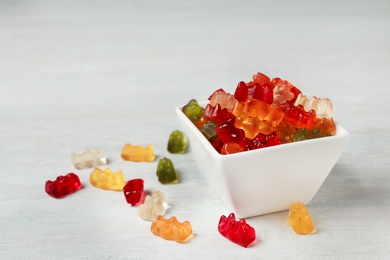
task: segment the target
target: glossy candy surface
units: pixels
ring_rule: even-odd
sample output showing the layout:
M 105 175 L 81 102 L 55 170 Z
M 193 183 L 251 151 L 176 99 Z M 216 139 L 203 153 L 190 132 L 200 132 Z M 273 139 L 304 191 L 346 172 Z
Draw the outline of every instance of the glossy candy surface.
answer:
M 128 181 L 127 181 L 124 187 L 123 188 L 123 192 L 126 200 L 129 205 L 130 203 L 133 207 L 134 206 L 139 203 L 143 194 L 144 190 L 144 181 L 141 179 L 133 179 Z
M 167 240 L 172 240 L 180 243 L 184 243 L 188 241 L 192 236 L 192 227 L 189 221 L 185 221 L 181 224 L 174 216 L 166 220 L 162 215 L 159 215 L 152 223 L 150 230 L 154 235 L 159 236 Z
M 90 177 L 90 183 L 95 187 L 108 190 L 121 191 L 126 183 L 124 177 L 122 170 L 118 170 L 115 174 L 109 167 L 103 170 L 96 168 L 91 172 Z
M 223 215 L 220 218 L 218 226 L 219 233 L 231 241 L 235 243 L 244 247 L 248 247 L 256 238 L 255 229 L 248 224 L 247 224 L 245 219 L 236 220 L 234 212 L 227 217 Z
M 140 145 L 136 145 L 126 144 L 123 148 L 121 154 L 121 156 L 124 160 L 138 162 L 150 162 L 155 160 L 155 158 L 154 149 L 152 145 L 144 146 Z
M 188 144 L 187 140 L 185 136 L 181 131 L 177 130 L 175 130 L 170 134 L 168 142 L 167 149 L 170 153 L 175 154 L 183 154 L 187 152 Z
M 227 93 L 222 89 L 220 89 L 216 91 L 209 97 L 210 102 L 209 104 L 214 107 L 218 104 L 220 105 L 222 109 L 226 108 L 228 112 L 231 112 L 237 102 L 233 94 Z
M 158 177 L 159 182 L 163 184 L 175 184 L 179 182 L 178 175 L 177 171 L 175 169 L 173 164 L 171 160 L 165 157 L 161 159 L 160 160 L 158 164 L 156 174 Z
M 82 188 L 82 186 L 79 178 L 76 174 L 72 173 L 68 173 L 67 175 L 63 176 L 59 176 L 53 181 L 47 180 L 45 186 L 45 190 L 47 194 L 55 198 L 62 198 L 68 195 L 73 193 Z
M 309 214 L 307 209 L 302 202 L 297 202 L 291 204 L 289 215 L 289 221 L 288 219 L 289 224 L 292 228 L 297 234 L 309 234 L 313 232 L 314 230 L 314 225 L 311 217 Z
M 71 155 L 71 160 L 75 167 L 78 169 L 90 168 L 95 167 L 102 165 L 106 165 L 108 163 L 107 158 L 103 156 L 101 149 L 97 148 L 94 148 L 90 149 L 86 149 L 80 154 L 74 153 L 74 151 Z
M 235 107 L 232 112 L 236 116 L 235 125 L 236 127 L 245 130 L 245 137 L 252 139 L 259 133 L 267 135 L 274 131 L 276 125 L 278 125 L 283 119 L 284 113 L 273 106 L 264 102 L 252 98 L 248 98 L 244 103 L 238 103 Z
M 191 99 L 182 109 L 183 111 L 186 115 L 193 123 L 197 124 L 198 120 L 199 121 L 203 114 L 204 109 L 203 109 L 195 99 Z
M 147 195 L 145 199 L 144 204 L 140 205 L 139 208 L 138 214 L 141 218 L 145 220 L 154 221 L 157 217 L 159 215 L 164 215 L 168 209 L 169 207 L 165 194 L 159 191 L 155 191 L 151 196 Z
M 297 97 L 301 92 L 301 91 L 286 80 L 283 80 L 279 78 L 274 78 L 271 83 L 273 87 L 274 97 L 273 105 L 278 106 L 281 104 L 285 103 L 286 101 L 290 101 L 294 102 L 297 98 Z
M 327 97 L 323 99 L 315 97 L 307 98 L 305 95 L 299 94 L 295 102 L 294 103 L 295 106 L 302 105 L 305 111 L 308 111 L 313 110 L 316 112 L 316 116 L 320 118 L 332 118 L 333 106 L 331 102 Z
M 275 78 L 271 79 L 260 72 L 253 76 L 253 80 L 247 83 L 240 81 L 233 95 L 222 89 L 216 90 L 209 98 L 209 103 L 205 105 L 205 110 L 201 108 L 196 100 L 193 99 L 181 109 L 220 154 L 230 154 L 268 147 L 276 145 L 334 135 L 337 127 L 332 118 L 333 107 L 329 99 L 313 97 L 309 98 L 303 95 L 299 89 L 286 80 Z M 192 113 L 188 113 L 189 107 L 197 111 L 195 118 Z

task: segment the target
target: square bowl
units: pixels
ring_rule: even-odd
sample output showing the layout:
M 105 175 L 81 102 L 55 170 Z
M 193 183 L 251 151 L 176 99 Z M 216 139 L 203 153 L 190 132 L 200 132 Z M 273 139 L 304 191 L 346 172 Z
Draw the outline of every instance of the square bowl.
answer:
M 350 134 L 343 127 L 336 123 L 336 132 L 334 136 L 320 138 L 285 144 L 254 150 L 225 155 L 219 154 L 204 136 L 183 112 L 181 106 L 176 108 L 176 112 L 184 132 L 188 139 L 195 158 L 207 182 L 230 211 L 240 218 L 246 218 L 286 210 L 290 208 L 291 203 L 300 201 L 307 205 L 317 192 L 336 163 L 345 147 Z M 205 106 L 206 102 L 201 102 L 200 105 Z

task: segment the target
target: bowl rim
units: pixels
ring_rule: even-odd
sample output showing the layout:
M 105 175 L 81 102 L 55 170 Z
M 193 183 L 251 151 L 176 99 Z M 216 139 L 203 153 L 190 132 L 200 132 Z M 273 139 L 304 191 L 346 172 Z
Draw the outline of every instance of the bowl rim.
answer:
M 237 158 L 245 156 L 249 154 L 259 153 L 260 154 L 269 151 L 277 149 L 282 149 L 286 147 L 286 146 L 290 147 L 299 146 L 305 145 L 309 143 L 312 144 L 318 142 L 324 142 L 330 139 L 335 139 L 342 138 L 349 135 L 348 131 L 337 122 L 335 122 L 336 126 L 336 131 L 335 135 L 312 139 L 296 142 L 288 143 L 257 149 L 237 153 L 229 154 L 220 154 L 212 145 L 190 119 L 186 116 L 182 110 L 183 105 L 181 105 L 176 107 L 176 112 L 180 119 L 184 121 L 184 122 L 196 136 L 203 145 L 210 153 L 211 155 L 216 157 L 220 159 Z M 203 102 L 198 102 L 200 106 L 205 107 L 208 103 L 208 101 L 201 101 Z

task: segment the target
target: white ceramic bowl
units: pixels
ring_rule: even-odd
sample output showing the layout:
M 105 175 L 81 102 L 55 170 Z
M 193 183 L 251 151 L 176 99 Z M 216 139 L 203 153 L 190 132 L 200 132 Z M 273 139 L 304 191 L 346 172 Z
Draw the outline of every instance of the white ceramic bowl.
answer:
M 177 107 L 176 111 L 184 132 L 189 140 L 191 149 L 204 176 L 208 183 L 230 211 L 235 213 L 238 218 L 245 218 L 280 211 L 289 209 L 291 203 L 300 201 L 306 204 L 310 202 L 321 186 L 343 151 L 350 134 L 340 125 L 336 124 L 336 134 L 333 136 L 291 143 L 228 155 L 220 155 L 203 135 L 181 110 L 182 107 Z M 199 104 L 204 106 L 207 101 Z

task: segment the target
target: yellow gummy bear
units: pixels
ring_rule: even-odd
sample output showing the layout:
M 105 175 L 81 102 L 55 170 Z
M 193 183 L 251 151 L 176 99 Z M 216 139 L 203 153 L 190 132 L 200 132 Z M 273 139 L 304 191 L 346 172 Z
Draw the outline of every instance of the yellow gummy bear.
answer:
M 161 237 L 167 240 L 173 240 L 180 243 L 184 243 L 188 241 L 192 236 L 192 229 L 191 225 L 189 221 L 185 221 L 181 224 L 174 216 L 168 219 L 166 219 L 160 214 L 155 221 L 153 221 L 150 229 L 153 234 Z
M 146 147 L 140 145 L 136 145 L 126 144 L 123 148 L 121 153 L 121 157 L 125 160 L 137 162 L 150 162 L 155 160 L 154 149 L 152 145 L 149 145 Z
M 94 186 L 98 188 L 109 190 L 122 191 L 124 186 L 126 183 L 122 170 L 119 170 L 115 173 L 109 168 L 102 170 L 98 168 L 95 168 L 90 175 L 90 183 Z
M 289 215 L 289 221 L 288 219 L 289 224 L 292 228 L 297 234 L 307 234 L 312 233 L 314 229 L 314 225 L 312 220 L 309 214 L 307 209 L 302 202 L 297 202 L 292 204 L 291 203 Z

